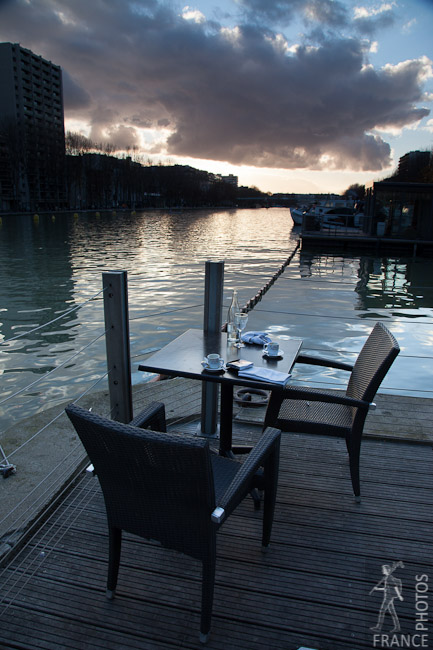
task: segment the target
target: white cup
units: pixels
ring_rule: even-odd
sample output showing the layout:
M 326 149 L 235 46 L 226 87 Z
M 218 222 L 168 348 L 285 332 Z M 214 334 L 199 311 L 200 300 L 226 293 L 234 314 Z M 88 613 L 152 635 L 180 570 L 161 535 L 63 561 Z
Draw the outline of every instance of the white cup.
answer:
M 274 356 L 278 356 L 279 354 L 279 344 L 275 342 L 271 342 L 264 345 L 264 351 L 266 355 L 271 357 Z
M 224 361 L 220 356 L 219 354 L 215 353 L 207 355 L 207 363 L 210 369 L 217 369 L 221 368 L 224 362 Z

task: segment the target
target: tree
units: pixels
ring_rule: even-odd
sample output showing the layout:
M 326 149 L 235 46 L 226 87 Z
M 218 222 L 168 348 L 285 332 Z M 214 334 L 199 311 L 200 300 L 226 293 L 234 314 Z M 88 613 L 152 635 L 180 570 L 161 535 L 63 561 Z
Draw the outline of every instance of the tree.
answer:
M 358 199 L 364 199 L 365 195 L 365 187 L 364 185 L 356 184 L 357 183 L 350 185 L 343 194 L 343 196 L 354 196 Z
M 94 147 L 94 143 L 88 138 L 80 133 L 67 131 L 65 138 L 65 143 L 66 155 L 74 155 L 76 156 L 91 151 Z
M 66 154 L 76 156 L 91 152 L 102 152 L 108 155 L 113 154 L 116 149 L 114 145 L 109 142 L 99 143 L 95 142 L 81 133 L 67 131 L 65 138 L 65 142 Z

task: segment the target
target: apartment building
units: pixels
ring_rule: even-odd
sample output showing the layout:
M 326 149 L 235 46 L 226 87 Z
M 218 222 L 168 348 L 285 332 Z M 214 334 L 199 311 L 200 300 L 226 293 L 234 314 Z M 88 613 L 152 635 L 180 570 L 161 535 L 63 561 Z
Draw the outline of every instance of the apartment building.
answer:
M 399 180 L 410 182 L 419 182 L 422 178 L 423 172 L 431 163 L 432 155 L 431 151 L 412 151 L 407 153 L 399 159 L 398 170 L 397 175 Z
M 54 210 L 65 206 L 66 197 L 64 180 L 65 146 L 62 77 L 61 68 L 17 44 L 9 43 L 0 43 L 0 210 Z
M 230 175 L 222 176 L 221 175 L 221 180 L 224 182 L 229 184 L 237 188 L 238 186 L 238 176 L 232 175 L 234 174 L 228 174 Z

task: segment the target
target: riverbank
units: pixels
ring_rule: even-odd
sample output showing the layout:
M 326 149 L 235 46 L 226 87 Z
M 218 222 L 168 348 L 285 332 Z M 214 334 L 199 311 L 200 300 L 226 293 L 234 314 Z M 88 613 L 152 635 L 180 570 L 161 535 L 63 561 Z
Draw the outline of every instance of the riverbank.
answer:
M 290 210 L 290 205 L 278 205 L 264 206 L 260 205 L 256 206 L 237 204 L 228 204 L 226 205 L 216 205 L 188 206 L 184 205 L 160 206 L 150 206 L 130 208 L 119 207 L 105 208 L 84 208 L 53 210 L 35 210 L 20 212 L 0 212 L 0 218 L 3 217 L 50 216 L 87 215 L 99 216 L 104 215 L 136 215 L 143 212 L 165 212 L 169 213 L 176 212 L 204 211 L 209 210 L 235 210 L 266 209 L 281 209 Z

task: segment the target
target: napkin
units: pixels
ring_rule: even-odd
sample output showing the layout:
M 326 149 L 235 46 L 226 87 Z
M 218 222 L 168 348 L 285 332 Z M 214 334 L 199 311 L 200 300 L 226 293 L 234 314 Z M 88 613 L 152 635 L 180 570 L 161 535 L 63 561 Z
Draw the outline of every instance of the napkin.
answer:
M 244 343 L 251 344 L 263 345 L 272 341 L 271 337 L 264 332 L 254 331 L 250 331 L 244 333 L 241 338 Z
M 291 374 L 266 368 L 254 366 L 245 370 L 239 371 L 238 375 L 239 377 L 248 378 L 254 380 L 264 381 L 275 384 L 284 385 L 290 380 Z

